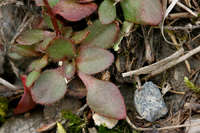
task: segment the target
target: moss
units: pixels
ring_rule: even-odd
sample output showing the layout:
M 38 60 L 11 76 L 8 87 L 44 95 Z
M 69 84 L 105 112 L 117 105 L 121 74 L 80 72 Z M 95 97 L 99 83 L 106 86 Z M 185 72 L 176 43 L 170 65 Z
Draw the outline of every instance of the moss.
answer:
M 8 100 L 6 98 L 0 97 L 0 122 L 4 122 L 5 121 L 6 113 L 8 110 Z
M 85 124 L 84 120 L 83 120 L 74 114 L 68 111 L 62 111 L 62 117 L 67 120 L 68 120 L 67 125 L 67 131 L 70 133 L 81 133 L 82 129 L 85 125 Z
M 97 126 L 98 132 L 99 133 L 139 133 L 130 128 L 128 124 L 127 124 L 125 120 L 122 121 L 120 121 L 117 125 L 117 126 L 112 129 L 109 129 L 105 127 L 102 125 L 98 127 Z

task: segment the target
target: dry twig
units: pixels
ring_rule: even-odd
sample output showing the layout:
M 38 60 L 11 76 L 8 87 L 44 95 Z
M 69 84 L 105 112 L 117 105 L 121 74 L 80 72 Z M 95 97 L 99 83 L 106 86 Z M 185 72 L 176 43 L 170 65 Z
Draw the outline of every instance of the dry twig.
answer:
M 159 128 L 145 128 L 137 127 L 132 123 L 128 117 L 126 117 L 126 120 L 129 125 L 134 129 L 140 131 L 152 131 L 152 130 L 156 131 L 167 130 L 179 128 L 186 127 L 190 127 L 199 126 L 200 124 L 200 122 L 192 124 L 184 124 L 180 125 L 170 126 Z
M 125 77 L 133 75 L 149 74 L 151 72 L 159 68 L 165 64 L 166 64 L 171 61 L 178 58 L 179 57 L 184 53 L 184 49 L 182 48 L 170 56 L 155 63 L 141 68 L 136 70 L 131 71 L 124 73 L 122 73 L 122 76 Z

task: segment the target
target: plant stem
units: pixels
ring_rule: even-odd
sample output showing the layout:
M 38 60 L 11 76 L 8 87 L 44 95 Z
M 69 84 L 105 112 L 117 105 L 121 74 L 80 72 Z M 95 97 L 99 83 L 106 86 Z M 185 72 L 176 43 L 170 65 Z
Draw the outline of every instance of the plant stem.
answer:
M 47 9 L 47 12 L 51 18 L 52 23 L 56 32 L 56 37 L 59 37 L 61 34 L 61 32 L 60 32 L 58 24 L 54 14 L 52 11 L 52 10 L 47 0 L 43 0 L 44 3 Z

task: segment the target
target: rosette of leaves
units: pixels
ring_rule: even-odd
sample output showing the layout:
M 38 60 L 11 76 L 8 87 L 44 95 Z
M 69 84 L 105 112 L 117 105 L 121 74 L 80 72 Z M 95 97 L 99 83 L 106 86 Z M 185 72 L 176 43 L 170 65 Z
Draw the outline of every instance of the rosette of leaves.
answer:
M 106 81 L 98 80 L 92 76 L 90 76 L 103 71 L 109 67 L 114 61 L 114 55 L 104 48 L 111 48 L 118 36 L 119 32 L 119 26 L 117 22 L 106 25 L 101 24 L 97 19 L 93 24 L 89 26 L 85 29 L 81 31 L 75 32 L 71 32 L 69 36 L 64 36 L 69 33 L 64 32 L 61 37 L 56 37 L 56 33 L 37 29 L 26 31 L 16 40 L 17 42 L 14 47 L 19 47 L 19 49 L 14 49 L 16 53 L 26 56 L 36 56 L 41 57 L 32 62 L 28 68 L 29 73 L 26 80 L 26 86 L 31 89 L 29 93 L 25 91 L 27 95 L 31 96 L 34 102 L 40 104 L 51 104 L 57 101 L 63 97 L 67 89 L 66 80 L 70 80 L 74 77 L 76 73 L 84 83 L 87 89 L 87 102 L 91 109 L 99 114 L 117 119 L 124 119 L 126 116 L 126 111 L 123 98 L 120 93 L 116 85 L 110 82 Z M 62 65 L 54 69 L 44 70 L 42 69 L 50 62 L 59 62 L 62 61 Z M 111 38 L 108 40 L 103 38 L 107 37 Z
M 17 38 L 16 43 L 12 48 L 12 52 L 15 52 L 22 56 L 38 58 L 29 65 L 28 70 L 30 72 L 25 80 L 23 80 L 24 88 L 24 93 L 14 113 L 22 113 L 34 108 L 36 103 L 41 104 L 51 104 L 57 101 L 63 97 L 67 90 L 67 81 L 70 81 L 74 76 L 78 75 L 87 88 L 87 93 L 86 97 L 89 107 L 98 114 L 115 119 L 124 119 L 126 116 L 126 110 L 123 99 L 117 86 L 110 82 L 97 79 L 92 75 L 103 71 L 111 66 L 114 60 L 113 54 L 106 49 L 112 48 L 120 35 L 119 23 L 115 20 L 117 16 L 116 11 L 117 10 L 113 0 L 104 0 L 100 5 L 98 11 L 99 19 L 92 22 L 93 23 L 83 30 L 79 31 L 73 31 L 71 27 L 67 27 L 63 26 L 61 20 L 56 19 L 56 16 L 61 16 L 67 21 L 75 22 L 83 19 L 89 16 L 93 13 L 97 11 L 97 4 L 91 0 L 35 0 L 37 6 L 41 6 L 43 9 L 45 14 L 43 16 L 42 21 L 47 28 L 40 27 L 35 29 L 28 30 L 24 32 Z M 162 12 L 159 0 L 144 0 L 144 2 L 139 0 L 125 0 L 120 2 L 123 12 L 125 20 L 136 23 L 157 25 L 161 20 L 162 16 Z M 57 63 L 62 62 L 61 66 L 53 69 L 46 69 L 46 66 L 51 62 Z M 145 2 L 149 6 L 144 6 Z M 147 10 L 154 10 L 150 12 Z M 152 15 L 147 17 L 148 14 Z M 156 9 L 150 9 L 156 7 Z

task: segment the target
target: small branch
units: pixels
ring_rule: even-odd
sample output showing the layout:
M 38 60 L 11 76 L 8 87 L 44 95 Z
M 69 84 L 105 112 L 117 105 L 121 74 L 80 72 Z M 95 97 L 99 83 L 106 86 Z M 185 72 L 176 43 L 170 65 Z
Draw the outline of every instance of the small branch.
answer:
M 195 123 L 191 124 L 184 124 L 180 125 L 170 126 L 159 128 L 145 128 L 137 127 L 132 123 L 128 117 L 126 117 L 126 120 L 129 125 L 134 129 L 140 131 L 150 131 L 154 130 L 155 131 L 168 130 L 173 129 L 186 127 L 190 127 L 199 126 L 200 124 L 200 122 Z
M 200 52 L 200 46 L 198 46 L 198 47 L 190 51 L 186 54 L 180 57 L 179 58 L 172 61 L 166 64 L 162 67 L 159 68 L 159 69 L 152 71 L 148 77 L 151 77 L 156 75 L 174 66 L 183 61 L 184 61 L 190 57 Z
M 16 90 L 18 88 L 16 87 L 7 81 L 1 78 L 0 79 L 0 84 L 1 84 L 8 88 L 12 90 Z
M 192 15 L 196 17 L 198 17 L 198 14 L 194 12 L 186 6 L 180 2 L 177 2 L 177 5 L 185 10 Z
M 166 58 L 155 63 L 148 66 L 143 67 L 139 69 L 131 71 L 124 73 L 122 73 L 122 76 L 125 77 L 133 75 L 148 74 L 153 71 L 157 69 L 171 61 L 179 57 L 184 53 L 184 49 L 182 48 L 170 56 Z
M 52 11 L 52 10 L 47 0 L 43 0 L 44 3 L 47 9 L 47 12 L 51 18 L 52 23 L 56 32 L 56 36 L 58 37 L 61 33 L 59 29 L 59 27 L 54 14 Z
M 198 17 L 198 14 L 194 12 L 189 8 L 180 2 L 178 1 L 175 3 L 180 7 L 185 10 L 192 15 L 196 17 Z M 169 1 L 171 2 L 172 0 Z

